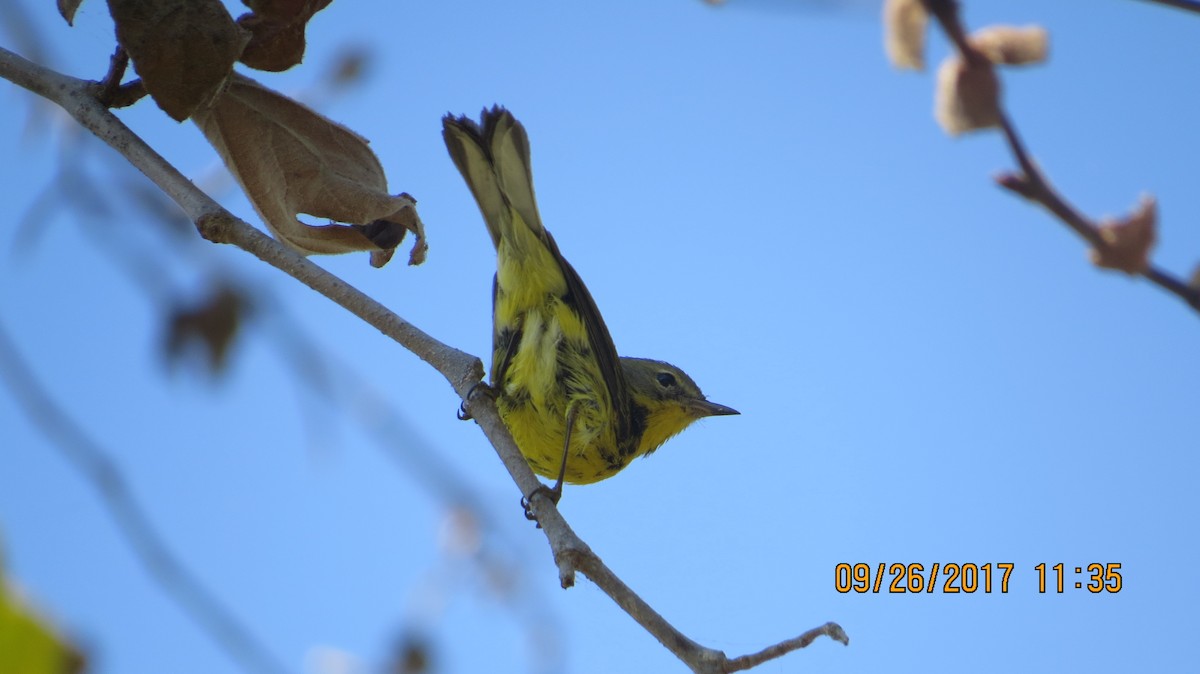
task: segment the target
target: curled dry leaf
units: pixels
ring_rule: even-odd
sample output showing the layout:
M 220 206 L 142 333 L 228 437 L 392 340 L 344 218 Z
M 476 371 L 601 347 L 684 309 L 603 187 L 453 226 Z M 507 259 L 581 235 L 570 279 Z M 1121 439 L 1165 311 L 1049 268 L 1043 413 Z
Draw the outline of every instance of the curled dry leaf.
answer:
M 999 103 L 1000 87 L 998 79 L 991 64 L 979 58 L 975 63 L 969 63 L 960 56 L 956 55 L 946 59 L 939 68 L 935 98 L 935 118 L 946 133 L 953 136 L 970 131 L 999 126 L 1001 117 Z
M 1048 32 L 1040 26 L 1017 27 L 1007 26 L 991 26 L 978 31 L 970 37 L 970 43 L 992 62 L 999 65 L 1024 65 L 1045 62 L 1048 52 Z
M 1089 251 L 1091 261 L 1099 267 L 1119 270 L 1131 274 L 1138 274 L 1146 270 L 1149 264 L 1149 254 L 1153 247 L 1156 239 L 1157 207 L 1155 197 L 1144 195 L 1134 212 L 1118 220 L 1107 219 L 1100 224 L 1099 230 L 1101 238 L 1107 245 L 1102 248 Z
M 373 267 L 385 264 L 407 229 L 418 237 L 408 263 L 421 264 L 427 249 L 424 230 L 410 195 L 388 195 L 384 171 L 365 139 L 295 101 L 235 73 L 222 95 L 209 107 L 192 117 L 240 184 L 273 234 L 282 242 L 304 254 L 333 254 L 371 250 Z M 355 225 L 310 226 L 296 219 L 300 213 Z
M 147 91 L 161 109 L 178 122 L 185 120 L 217 94 L 249 39 L 249 35 L 236 25 L 219 0 L 107 0 L 116 26 L 117 39 L 128 54 Z
M 306 46 L 305 27 L 313 15 L 330 4 L 331 0 L 243 0 L 253 11 L 238 18 L 237 23 L 252 33 L 252 37 L 241 58 L 242 62 L 255 69 L 277 72 L 287 70 L 302 61 Z
M 884 28 L 885 50 L 889 59 L 896 68 L 922 70 L 924 66 L 924 51 L 928 13 L 922 0 L 886 0 L 884 7 Z

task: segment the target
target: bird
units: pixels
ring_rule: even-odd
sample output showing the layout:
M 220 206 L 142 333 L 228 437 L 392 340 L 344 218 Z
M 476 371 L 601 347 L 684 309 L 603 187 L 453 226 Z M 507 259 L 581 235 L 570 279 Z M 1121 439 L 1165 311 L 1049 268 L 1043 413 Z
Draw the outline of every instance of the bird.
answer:
M 522 124 L 505 107 L 484 108 L 480 121 L 448 113 L 443 119 L 443 137 L 451 158 L 467 184 L 481 212 L 497 254 L 497 270 L 493 283 L 493 335 L 490 386 L 500 416 L 532 470 L 543 477 L 557 479 L 549 494 L 557 504 L 564 483 L 591 484 L 614 476 L 636 458 L 648 455 L 694 422 L 704 417 L 740 414 L 736 409 L 707 400 L 695 382 L 682 369 L 660 360 L 619 356 L 608 329 L 588 289 L 541 221 L 534 193 L 528 135 Z

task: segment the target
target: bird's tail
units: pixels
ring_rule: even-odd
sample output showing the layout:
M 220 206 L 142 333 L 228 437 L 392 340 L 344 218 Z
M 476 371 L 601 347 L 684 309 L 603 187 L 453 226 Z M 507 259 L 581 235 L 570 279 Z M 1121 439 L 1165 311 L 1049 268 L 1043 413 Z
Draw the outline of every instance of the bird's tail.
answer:
M 539 237 L 545 237 L 539 216 L 532 182 L 529 141 L 524 128 L 506 109 L 495 105 L 490 110 L 484 109 L 480 124 L 467 117 L 444 116 L 443 121 L 443 136 L 450 155 L 472 192 L 484 218 L 494 245 L 498 245 L 505 228 L 513 227 L 513 212 Z

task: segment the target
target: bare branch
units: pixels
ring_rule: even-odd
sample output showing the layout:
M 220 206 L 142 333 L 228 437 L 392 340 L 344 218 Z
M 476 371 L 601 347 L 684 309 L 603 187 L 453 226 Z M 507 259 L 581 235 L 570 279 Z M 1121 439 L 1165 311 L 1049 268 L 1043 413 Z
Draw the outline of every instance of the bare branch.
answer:
M 0 374 L 16 401 L 23 407 L 32 421 L 72 465 L 97 489 L 105 506 L 134 551 L 150 574 L 233 659 L 239 661 L 247 671 L 280 674 L 288 671 L 179 560 L 171 551 L 132 492 L 120 470 L 105 451 L 51 398 L 25 364 L 4 328 L 0 324 Z
M 531 506 L 550 543 L 564 588 L 573 585 L 575 570 L 582 571 L 630 615 L 694 671 L 714 674 L 731 671 L 732 661 L 744 669 L 751 660 L 729 661 L 722 652 L 698 645 L 670 625 L 608 569 L 567 524 L 553 503 L 537 490 L 540 484 L 501 420 L 493 398 L 476 385 L 484 376 L 481 360 L 435 340 L 361 292 L 225 210 L 195 186 L 137 136 L 96 99 L 100 86 L 46 69 L 0 48 L 0 75 L 60 105 L 83 126 L 114 148 L 172 198 L 196 225 L 201 235 L 212 242 L 233 244 L 286 273 L 335 302 L 416 354 L 443 375 L 464 401 L 464 407 L 491 442 L 522 494 L 533 501 Z M 825 634 L 847 643 L 841 628 L 831 623 L 749 657 L 759 663 L 808 644 L 816 635 Z

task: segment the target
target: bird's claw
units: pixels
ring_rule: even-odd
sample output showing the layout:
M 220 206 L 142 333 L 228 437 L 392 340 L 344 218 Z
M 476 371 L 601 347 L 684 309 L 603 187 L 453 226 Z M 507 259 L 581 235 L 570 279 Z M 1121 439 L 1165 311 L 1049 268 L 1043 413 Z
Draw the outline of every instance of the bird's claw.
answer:
M 471 398 L 481 386 L 485 390 L 490 392 L 490 387 L 481 380 L 472 385 L 465 396 L 456 414 L 457 418 L 462 421 L 470 420 L 474 417 L 467 411 L 466 407 Z
M 551 488 L 544 485 L 540 485 L 527 496 L 521 497 L 521 503 L 526 519 L 537 523 L 537 527 L 541 529 L 541 525 L 532 509 L 532 499 L 539 494 L 543 494 L 553 502 L 556 506 L 562 497 L 562 487 L 560 483 L 556 488 Z

